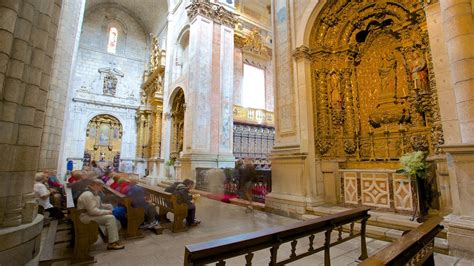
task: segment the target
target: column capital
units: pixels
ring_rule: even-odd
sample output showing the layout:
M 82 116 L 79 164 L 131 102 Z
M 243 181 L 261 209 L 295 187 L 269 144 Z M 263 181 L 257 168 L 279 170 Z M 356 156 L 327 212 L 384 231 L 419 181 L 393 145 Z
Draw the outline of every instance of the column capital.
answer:
M 218 4 L 211 3 L 209 0 L 191 0 L 191 5 L 186 7 L 188 16 L 191 22 L 196 16 L 200 15 L 208 18 L 219 24 L 229 27 L 233 29 L 237 23 L 237 17 L 239 16 Z
M 311 50 L 309 47 L 302 45 L 293 50 L 292 55 L 296 60 L 305 59 L 310 60 L 311 58 Z

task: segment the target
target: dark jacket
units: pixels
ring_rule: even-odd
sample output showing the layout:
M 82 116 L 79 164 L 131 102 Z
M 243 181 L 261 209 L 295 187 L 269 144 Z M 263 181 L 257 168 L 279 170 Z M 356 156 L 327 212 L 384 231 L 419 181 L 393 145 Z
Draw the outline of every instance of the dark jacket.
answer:
M 181 183 L 176 186 L 176 188 L 174 194 L 177 195 L 177 200 L 180 204 L 184 203 L 188 205 L 188 207 L 190 207 L 194 205 L 192 202 L 192 195 L 189 194 L 189 189 L 183 184 Z
M 181 184 L 181 182 L 177 181 L 179 182 L 175 182 L 171 185 L 165 189 L 165 192 L 172 193 L 173 195 L 176 189 L 177 185 Z

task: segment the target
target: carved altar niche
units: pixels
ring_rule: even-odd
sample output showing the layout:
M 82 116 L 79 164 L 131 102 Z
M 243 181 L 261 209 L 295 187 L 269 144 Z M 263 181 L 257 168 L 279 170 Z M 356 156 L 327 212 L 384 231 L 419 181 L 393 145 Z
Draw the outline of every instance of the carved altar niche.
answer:
M 118 119 L 110 115 L 98 115 L 91 119 L 88 124 L 86 134 L 86 141 L 85 154 L 90 155 L 90 160 L 94 160 L 98 162 L 103 162 L 112 165 L 114 157 L 120 154 L 122 141 L 123 129 L 122 125 Z
M 175 159 L 173 160 L 179 159 L 179 152 L 183 151 L 184 129 L 184 120 L 186 104 L 183 90 L 179 89 L 176 94 L 172 103 L 171 113 L 172 125 L 171 140 L 170 155 L 170 159 Z
M 336 0 L 327 3 L 316 22 L 312 32 L 310 52 L 312 60 L 313 78 L 313 103 L 315 116 L 316 149 L 323 158 L 337 158 L 357 161 L 396 160 L 404 153 L 414 150 L 424 150 L 432 154 L 437 153 L 436 145 L 443 143 L 438 103 L 431 62 L 425 14 L 421 3 L 406 0 L 392 1 L 358 1 Z

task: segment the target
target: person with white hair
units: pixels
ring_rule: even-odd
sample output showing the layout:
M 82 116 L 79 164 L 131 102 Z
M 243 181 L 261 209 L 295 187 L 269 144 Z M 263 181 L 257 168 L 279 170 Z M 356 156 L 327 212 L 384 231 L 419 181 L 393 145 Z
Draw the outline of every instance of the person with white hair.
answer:
M 81 213 L 80 218 L 81 222 L 87 224 L 93 221 L 101 226 L 105 226 L 108 238 L 108 243 L 107 249 L 112 250 L 122 249 L 125 247 L 119 243 L 119 233 L 118 235 L 119 226 L 115 218 L 112 213 L 112 205 L 108 204 L 102 204 L 99 194 L 102 192 L 104 183 L 99 179 L 91 179 L 87 190 L 80 195 L 77 201 L 77 209 L 83 209 L 87 212 Z
M 37 203 L 43 208 L 45 212 L 48 212 L 50 217 L 57 219 L 61 219 L 64 218 L 64 214 L 61 211 L 61 210 L 53 206 L 50 201 L 50 194 L 51 194 L 50 190 L 46 187 L 45 183 L 46 183 L 48 179 L 47 175 L 42 172 L 35 173 L 35 177 L 34 192 Z

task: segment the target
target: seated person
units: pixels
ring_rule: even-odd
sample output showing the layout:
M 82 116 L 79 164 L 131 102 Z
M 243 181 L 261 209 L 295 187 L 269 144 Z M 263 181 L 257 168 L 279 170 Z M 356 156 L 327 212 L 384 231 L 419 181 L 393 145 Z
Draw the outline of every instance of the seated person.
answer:
M 166 188 L 165 191 L 166 192 L 174 194 L 173 193 L 175 192 L 177 185 L 183 183 L 180 181 L 176 181 L 178 182 L 175 182 L 171 185 Z
M 185 179 L 182 183 L 178 184 L 177 185 L 174 194 L 178 195 L 177 196 L 178 203 L 185 203 L 188 207 L 188 213 L 186 218 L 186 222 L 187 226 L 197 226 L 201 222 L 195 219 L 196 206 L 193 202 L 193 196 L 188 191 L 194 187 L 194 181 L 193 181 L 189 179 Z
M 135 179 L 131 179 L 129 182 L 129 187 L 127 195 L 130 197 L 132 207 L 137 208 L 143 208 L 145 213 L 145 222 L 151 226 L 158 224 L 158 215 L 155 206 L 145 200 L 145 192 L 143 188 L 137 185 L 138 181 Z
M 53 197 L 52 196 L 53 201 L 53 205 L 57 207 L 61 207 L 61 206 L 65 205 L 65 193 L 63 185 L 56 176 L 55 172 L 54 171 L 50 171 L 48 172 L 44 172 L 47 176 L 48 180 L 47 182 L 51 193 Z
M 79 197 L 77 201 L 77 209 L 84 209 L 87 211 L 85 213 L 81 213 L 80 218 L 81 222 L 87 224 L 93 221 L 102 226 L 105 226 L 108 238 L 108 243 L 107 249 L 115 250 L 124 248 L 124 246 L 119 243 L 119 238 L 117 221 L 112 214 L 112 205 L 108 204 L 102 204 L 99 194 L 102 192 L 104 184 L 102 180 L 98 179 L 91 179 L 92 181 L 88 186 L 88 190 L 84 191 Z
M 36 173 L 35 177 L 34 192 L 36 200 L 40 206 L 42 206 L 45 211 L 49 213 L 50 217 L 57 219 L 61 219 L 65 217 L 64 216 L 60 209 L 57 208 L 53 206 L 50 202 L 50 198 L 49 198 L 51 193 L 45 184 L 47 181 L 47 177 L 44 173 L 40 172 Z

